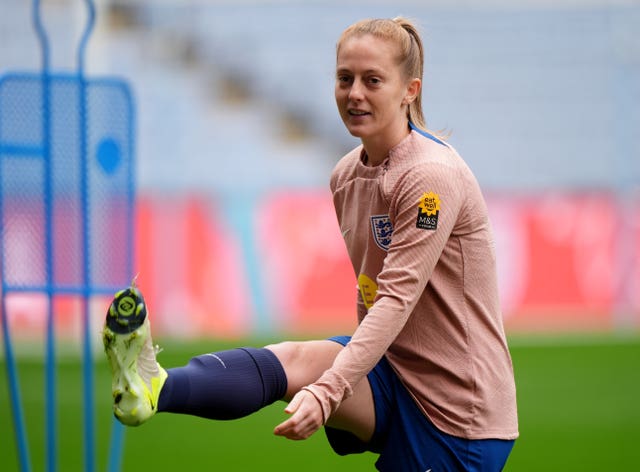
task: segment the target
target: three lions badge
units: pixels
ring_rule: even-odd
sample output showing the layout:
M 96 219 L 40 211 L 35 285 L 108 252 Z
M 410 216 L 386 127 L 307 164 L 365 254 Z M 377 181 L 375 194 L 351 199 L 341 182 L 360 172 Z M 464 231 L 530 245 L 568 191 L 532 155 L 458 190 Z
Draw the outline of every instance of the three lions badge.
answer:
M 388 251 L 391 241 L 393 230 L 392 224 L 388 215 L 375 215 L 371 217 L 371 222 L 372 232 L 374 240 L 379 247 L 385 251 Z

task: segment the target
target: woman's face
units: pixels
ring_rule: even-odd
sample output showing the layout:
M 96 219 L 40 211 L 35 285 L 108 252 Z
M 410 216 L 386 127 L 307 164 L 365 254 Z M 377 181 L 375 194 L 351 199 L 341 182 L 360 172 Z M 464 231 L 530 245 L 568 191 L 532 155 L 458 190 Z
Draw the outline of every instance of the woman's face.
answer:
M 416 79 L 406 82 L 396 61 L 397 52 L 393 43 L 370 35 L 347 38 L 339 47 L 337 57 L 335 95 L 339 113 L 347 129 L 352 135 L 361 139 L 365 145 L 367 141 L 372 143 L 394 145 L 407 134 L 407 105 L 418 94 L 420 81 Z

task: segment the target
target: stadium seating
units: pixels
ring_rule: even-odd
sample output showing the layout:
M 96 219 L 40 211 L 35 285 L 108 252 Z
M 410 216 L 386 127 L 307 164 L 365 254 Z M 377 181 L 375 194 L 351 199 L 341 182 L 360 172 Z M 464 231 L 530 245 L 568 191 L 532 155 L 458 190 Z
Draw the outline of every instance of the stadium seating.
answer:
M 431 129 L 451 131 L 451 140 L 473 168 L 484 187 L 501 189 L 578 188 L 614 188 L 640 177 L 639 144 L 631 138 L 640 125 L 640 111 L 631 105 L 640 99 L 640 50 L 634 26 L 640 23 L 640 7 L 605 5 L 579 8 L 495 5 L 480 9 L 425 5 L 409 1 L 383 5 L 345 5 L 334 3 L 272 2 L 109 2 L 99 4 L 102 21 L 90 45 L 89 71 L 124 75 L 132 81 L 139 101 L 139 141 L 140 176 L 142 188 L 232 192 L 237 189 L 325 185 L 326 172 L 341 154 L 357 142 L 343 130 L 333 102 L 334 43 L 344 27 L 360 17 L 405 15 L 418 20 L 426 42 L 425 107 Z M 0 47 L 0 64 L 3 70 L 39 66 L 36 40 L 31 30 L 28 6 L 16 0 L 6 0 L 3 5 L 0 33 L 12 47 Z M 73 68 L 74 46 L 84 21 L 81 2 L 58 3 L 46 8 L 47 27 L 54 41 L 54 67 Z M 222 79 L 246 85 L 249 98 L 242 104 L 229 104 L 219 90 Z M 281 116 L 297 122 L 308 138 L 291 146 L 291 140 L 283 139 Z M 131 16 L 128 29 L 109 28 L 108 16 L 117 6 Z M 181 56 L 183 44 L 190 45 L 191 63 Z

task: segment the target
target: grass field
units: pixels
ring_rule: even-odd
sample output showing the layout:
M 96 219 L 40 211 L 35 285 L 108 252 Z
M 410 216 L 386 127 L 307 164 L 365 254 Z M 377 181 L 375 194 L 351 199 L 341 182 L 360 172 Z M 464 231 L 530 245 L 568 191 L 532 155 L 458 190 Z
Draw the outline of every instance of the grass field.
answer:
M 512 338 L 511 343 L 518 391 L 520 434 L 506 471 L 625 471 L 640 470 L 640 336 L 591 336 L 563 338 Z M 375 455 L 368 454 L 340 458 L 331 452 L 321 431 L 305 442 L 291 442 L 272 435 L 272 429 L 283 417 L 284 403 L 278 403 L 248 418 L 229 422 L 215 422 L 192 417 L 165 414 L 140 427 L 126 429 L 122 471 L 255 471 L 374 471 Z M 71 356 L 60 356 L 58 371 L 59 437 L 59 471 L 82 471 L 83 462 L 81 370 L 79 360 Z M 22 358 L 19 365 L 22 394 L 34 471 L 44 470 L 44 378 L 42 360 Z M 97 471 L 106 469 L 111 424 L 109 376 L 106 363 L 98 356 L 95 379 L 96 399 Z M 19 470 L 10 414 L 5 365 L 1 364 L 0 417 L 1 421 L 0 470 L 9 472 Z M 163 343 L 164 347 L 159 359 L 166 366 L 183 365 L 192 355 L 229 347 L 228 343 L 217 342 Z M 261 345 L 260 340 L 238 344 Z

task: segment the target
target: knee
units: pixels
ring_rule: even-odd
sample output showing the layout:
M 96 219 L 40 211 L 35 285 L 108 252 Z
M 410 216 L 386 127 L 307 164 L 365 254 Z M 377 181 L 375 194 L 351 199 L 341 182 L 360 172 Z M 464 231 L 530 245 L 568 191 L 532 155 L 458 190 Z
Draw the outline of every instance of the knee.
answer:
M 285 341 L 265 346 L 265 349 L 267 349 L 274 353 L 286 371 L 290 370 L 294 366 L 304 357 L 304 343 L 292 341 Z
M 307 342 L 288 341 L 265 346 L 265 348 L 273 352 L 280 362 L 287 376 L 287 391 L 284 399 L 288 401 L 304 386 L 316 380 L 321 373 L 313 363 L 313 351 Z
M 323 372 L 331 366 L 337 354 L 343 348 L 340 344 L 327 340 L 315 340 L 311 341 L 288 341 L 269 345 L 264 347 L 275 354 L 287 374 L 288 383 L 287 396 L 289 397 L 297 392 L 304 386 L 314 382 L 321 376 Z

